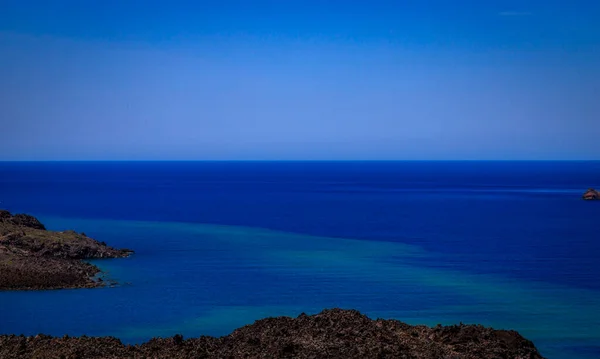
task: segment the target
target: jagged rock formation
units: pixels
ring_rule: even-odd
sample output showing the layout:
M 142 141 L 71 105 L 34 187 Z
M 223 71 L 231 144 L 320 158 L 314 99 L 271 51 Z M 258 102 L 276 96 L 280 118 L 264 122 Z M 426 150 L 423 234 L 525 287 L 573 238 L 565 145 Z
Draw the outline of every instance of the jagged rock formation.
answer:
M 96 280 L 92 278 L 99 272 L 98 268 L 88 263 L 82 262 L 81 259 L 114 258 L 125 257 L 131 254 L 130 250 L 115 249 L 82 234 L 71 231 L 58 232 L 47 231 L 42 223 L 37 219 L 29 215 L 21 214 L 12 215 L 9 211 L 0 210 L 0 290 L 15 289 L 46 289 L 92 287 L 100 286 L 104 284 L 102 280 Z
M 85 337 L 74 338 L 68 337 L 57 338 L 43 335 L 33 337 L 15 336 L 0 336 L 0 357 L 7 359 L 36 358 L 167 358 L 355 358 L 458 359 L 495 358 L 518 359 L 543 359 L 533 344 L 514 331 L 496 330 L 477 325 L 439 326 L 432 328 L 421 326 L 412 326 L 395 320 L 371 319 L 353 310 L 332 309 L 310 316 L 303 314 L 296 318 L 282 317 L 264 319 L 236 330 L 228 336 L 217 338 L 204 336 L 185 340 L 179 335 L 164 339 L 152 339 L 144 344 L 132 346 L 122 344 L 120 340 L 110 337 L 99 338 Z
M 592 188 L 590 188 L 583 194 L 582 198 L 585 200 L 600 200 L 600 192 L 599 192 Z

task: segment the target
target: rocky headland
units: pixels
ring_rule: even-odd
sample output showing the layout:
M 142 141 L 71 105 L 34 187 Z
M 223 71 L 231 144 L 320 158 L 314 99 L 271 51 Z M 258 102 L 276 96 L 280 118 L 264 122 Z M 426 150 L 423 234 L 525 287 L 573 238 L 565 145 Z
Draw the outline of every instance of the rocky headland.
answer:
M 600 192 L 592 188 L 590 188 L 583 194 L 582 198 L 585 200 L 600 200 Z
M 75 231 L 48 231 L 40 221 L 32 216 L 24 214 L 12 214 L 5 210 L 0 210 L 0 290 L 52 289 L 69 288 L 86 288 L 104 286 L 102 278 L 94 278 L 100 271 L 97 267 L 82 260 L 90 259 L 127 257 L 133 252 L 125 249 L 115 249 Z
M 234 331 L 230 335 L 218 338 L 205 336 L 197 338 L 184 339 L 181 335 L 163 339 L 153 339 L 140 345 L 123 345 L 119 339 L 111 337 L 54 337 L 43 335 L 32 337 L 9 335 L 0 336 L 0 357 L 7 359 L 34 358 L 202 358 L 361 358 L 452 359 L 496 358 L 511 359 L 544 359 L 533 344 L 514 331 L 498 330 L 476 325 L 439 326 L 435 327 L 413 326 L 395 320 L 371 319 L 353 310 L 332 309 L 310 316 L 303 314 L 296 318 L 282 317 L 263 319 Z

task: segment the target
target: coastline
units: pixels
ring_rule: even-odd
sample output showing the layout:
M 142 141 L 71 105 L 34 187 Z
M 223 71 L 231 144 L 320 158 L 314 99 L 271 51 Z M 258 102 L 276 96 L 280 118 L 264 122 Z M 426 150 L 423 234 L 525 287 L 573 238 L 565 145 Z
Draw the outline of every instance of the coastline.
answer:
M 106 285 L 105 281 L 97 275 L 103 272 L 96 266 L 84 261 L 88 259 L 123 258 L 129 256 L 134 252 L 126 249 L 116 249 L 88 237 L 83 233 L 78 233 L 74 231 L 65 231 L 59 232 L 46 230 L 45 226 L 34 217 L 23 214 L 12 214 L 5 210 L 0 210 L 0 290 L 41 290 L 102 287 Z
M 154 338 L 145 343 L 137 345 L 125 345 L 115 337 L 54 337 L 42 334 L 30 337 L 11 335 L 0 335 L 0 357 L 17 359 L 43 356 L 49 358 L 81 357 L 92 358 L 119 358 L 152 357 L 177 358 L 268 357 L 312 358 L 316 357 L 371 358 L 393 357 L 436 358 L 443 357 L 466 358 L 496 356 L 535 359 L 542 358 L 533 343 L 514 331 L 497 330 L 479 325 L 439 326 L 432 328 L 424 326 L 413 326 L 394 320 L 372 320 L 355 310 L 330 309 L 311 316 L 302 314 L 296 318 L 285 317 L 267 318 L 237 329 L 230 334 L 220 338 L 205 336 L 185 340 L 180 334 L 170 338 Z M 0 290 L 39 290 L 77 288 L 92 288 L 105 286 L 107 282 L 96 276 L 103 271 L 85 259 L 121 258 L 131 255 L 131 250 L 114 248 L 75 231 L 49 231 L 34 217 L 22 214 L 13 215 L 3 209 L 0 213 Z

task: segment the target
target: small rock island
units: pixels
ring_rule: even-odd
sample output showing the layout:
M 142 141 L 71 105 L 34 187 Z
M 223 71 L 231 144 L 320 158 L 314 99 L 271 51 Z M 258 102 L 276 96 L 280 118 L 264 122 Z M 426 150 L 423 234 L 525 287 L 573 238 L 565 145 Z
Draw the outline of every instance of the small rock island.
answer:
M 45 226 L 35 217 L 24 214 L 17 214 L 13 215 L 8 211 L 0 209 L 0 290 L 30 290 L 97 287 L 105 285 L 102 279 L 94 277 L 101 272 L 98 267 L 83 261 L 87 259 L 112 258 L 120 258 L 129 256 L 133 251 L 125 249 L 115 249 L 75 231 L 65 231 L 59 232 L 46 230 Z
M 583 194 L 582 198 L 585 200 L 600 200 L 600 192 L 594 189 L 595 188 L 590 188 Z

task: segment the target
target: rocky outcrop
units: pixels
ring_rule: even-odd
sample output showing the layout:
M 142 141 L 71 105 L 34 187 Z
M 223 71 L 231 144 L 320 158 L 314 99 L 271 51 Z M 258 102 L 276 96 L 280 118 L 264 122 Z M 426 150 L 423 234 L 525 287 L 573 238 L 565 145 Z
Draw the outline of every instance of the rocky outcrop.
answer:
M 497 330 L 476 325 L 439 326 L 432 328 L 421 326 L 412 326 L 395 320 L 371 319 L 353 310 L 332 309 L 310 316 L 303 314 L 296 318 L 282 317 L 264 319 L 236 330 L 231 334 L 222 338 L 202 337 L 184 340 L 180 335 L 164 339 L 153 339 L 143 344 L 134 346 L 124 345 L 116 338 L 65 337 L 59 338 L 42 335 L 33 337 L 15 336 L 0 336 L 0 357 L 10 359 L 42 357 L 47 358 L 242 358 L 388 358 L 433 359 L 447 358 L 458 359 L 493 358 L 528 359 L 543 359 L 533 344 L 515 331 Z
M 22 214 L 11 215 L 8 211 L 0 210 L 0 290 L 15 289 L 47 289 L 92 287 L 104 285 L 104 281 L 92 278 L 101 271 L 96 266 L 80 261 L 86 259 L 109 258 L 117 258 L 129 256 L 133 251 L 113 248 L 103 243 L 88 237 L 84 234 L 71 231 L 56 232 L 46 230 L 43 224 L 33 216 Z
M 102 285 L 105 281 L 93 278 L 100 272 L 96 266 L 79 260 L 71 260 L 41 257 L 13 256 L 0 255 L 0 290 L 25 290 L 75 288 L 90 288 Z
M 71 231 L 57 232 L 37 230 L 38 231 L 24 230 L 16 226 L 8 229 L 0 225 L 0 251 L 4 250 L 19 255 L 34 257 L 51 257 L 67 259 L 90 259 L 127 257 L 131 252 L 130 250 L 118 249 L 112 248 L 85 235 Z
M 5 223 L 31 228 L 45 230 L 45 226 L 36 218 L 30 215 L 24 214 L 17 214 L 13 216 L 9 211 L 4 210 L 0 210 L 0 222 Z
M 585 200 L 600 200 L 600 192 L 599 192 L 592 188 L 590 188 L 583 194 L 582 198 Z

